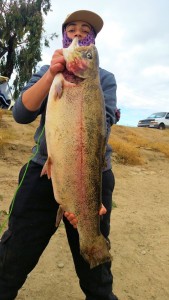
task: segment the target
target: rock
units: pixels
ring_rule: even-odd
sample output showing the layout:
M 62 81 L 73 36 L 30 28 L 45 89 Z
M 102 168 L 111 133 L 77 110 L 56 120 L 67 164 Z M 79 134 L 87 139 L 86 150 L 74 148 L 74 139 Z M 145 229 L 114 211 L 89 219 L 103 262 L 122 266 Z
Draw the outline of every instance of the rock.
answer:
M 58 268 L 63 268 L 64 267 L 64 263 L 58 263 L 57 267 L 58 265 Z

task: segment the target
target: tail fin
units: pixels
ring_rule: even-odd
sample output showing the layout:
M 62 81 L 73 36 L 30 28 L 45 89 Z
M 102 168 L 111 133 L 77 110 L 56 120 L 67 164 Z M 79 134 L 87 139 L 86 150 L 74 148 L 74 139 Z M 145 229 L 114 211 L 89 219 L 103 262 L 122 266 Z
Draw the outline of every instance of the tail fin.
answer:
M 90 267 L 91 269 L 99 265 L 112 260 L 112 257 L 109 251 L 110 247 L 110 245 L 108 241 L 102 236 L 104 235 L 100 235 L 96 237 L 94 241 L 86 246 L 85 245 L 80 247 L 81 253 L 81 254 L 86 261 L 90 264 Z

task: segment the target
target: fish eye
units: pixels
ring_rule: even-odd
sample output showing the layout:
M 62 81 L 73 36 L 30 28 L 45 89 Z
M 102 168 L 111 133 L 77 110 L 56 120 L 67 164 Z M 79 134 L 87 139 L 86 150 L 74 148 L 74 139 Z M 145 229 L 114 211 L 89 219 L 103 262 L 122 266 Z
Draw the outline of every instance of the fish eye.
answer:
M 92 55 L 91 52 L 87 52 L 86 56 L 88 59 L 92 59 Z

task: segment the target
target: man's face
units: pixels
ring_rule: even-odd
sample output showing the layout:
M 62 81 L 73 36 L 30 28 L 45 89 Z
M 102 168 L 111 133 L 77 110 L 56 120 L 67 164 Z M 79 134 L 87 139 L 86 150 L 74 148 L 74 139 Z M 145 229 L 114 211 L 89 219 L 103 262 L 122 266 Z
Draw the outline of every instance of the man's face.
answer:
M 79 40 L 81 40 L 85 38 L 89 33 L 91 31 L 91 27 L 88 23 L 81 21 L 77 21 L 69 23 L 66 27 L 66 31 L 68 38 L 72 39 L 73 41 L 74 37 L 78 37 Z

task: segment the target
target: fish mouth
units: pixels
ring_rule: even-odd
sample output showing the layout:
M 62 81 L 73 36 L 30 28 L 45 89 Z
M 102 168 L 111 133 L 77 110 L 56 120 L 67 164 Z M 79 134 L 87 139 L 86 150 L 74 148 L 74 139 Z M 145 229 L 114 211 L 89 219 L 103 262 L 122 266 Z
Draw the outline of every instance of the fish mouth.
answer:
M 71 72 L 77 76 L 76 74 L 78 74 L 78 77 L 83 77 L 83 74 L 85 70 L 86 70 L 88 66 L 85 60 L 80 58 L 75 57 L 72 61 L 67 62 L 66 65 L 67 70 Z
M 68 72 L 74 74 L 74 76 L 80 78 L 84 78 L 84 74 L 88 67 L 88 64 L 86 60 L 82 57 L 80 52 L 78 49 L 78 48 L 80 49 L 81 48 L 78 43 L 78 39 L 79 38 L 75 37 L 72 42 L 68 48 L 63 48 L 63 55 L 65 59 L 66 63 L 66 68 Z

